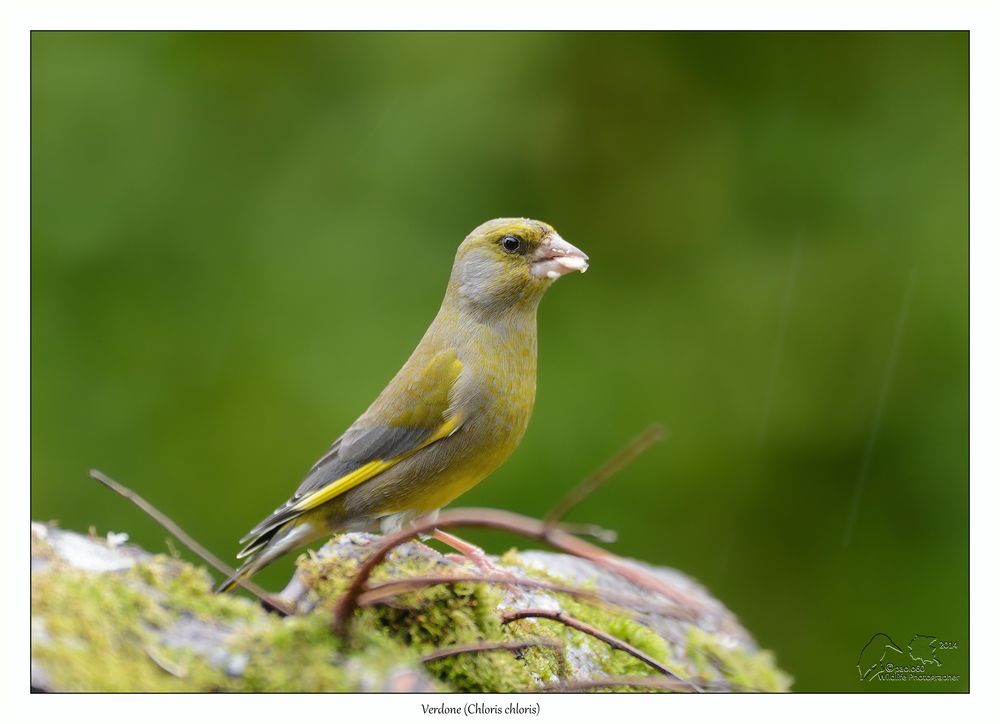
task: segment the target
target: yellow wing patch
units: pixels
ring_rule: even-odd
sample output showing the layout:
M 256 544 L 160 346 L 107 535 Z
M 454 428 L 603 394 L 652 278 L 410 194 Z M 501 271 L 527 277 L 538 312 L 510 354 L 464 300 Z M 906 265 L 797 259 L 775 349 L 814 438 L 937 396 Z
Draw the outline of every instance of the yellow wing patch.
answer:
M 403 454 L 388 460 L 376 460 L 368 462 L 351 472 L 331 482 L 324 487 L 306 496 L 292 506 L 291 511 L 302 512 L 314 508 L 344 493 L 389 468 L 427 446 L 449 436 L 457 430 L 461 423 L 461 419 L 456 416 L 445 421 L 437 430 L 418 446 Z
M 429 359 L 417 376 L 398 391 L 394 397 L 401 410 L 390 416 L 391 426 L 432 429 L 434 425 L 439 424 L 429 435 L 411 448 L 389 458 L 372 460 L 307 495 L 295 503 L 289 510 L 298 513 L 312 509 L 352 489 L 412 455 L 425 447 L 454 433 L 464 420 L 457 414 L 448 415 L 451 391 L 463 368 L 462 362 L 458 359 L 453 349 L 439 351 Z
M 291 510 L 299 512 L 311 509 L 351 489 L 395 464 L 399 458 L 391 460 L 376 460 L 365 464 L 338 479 L 333 481 L 326 486 L 304 497 L 293 506 Z

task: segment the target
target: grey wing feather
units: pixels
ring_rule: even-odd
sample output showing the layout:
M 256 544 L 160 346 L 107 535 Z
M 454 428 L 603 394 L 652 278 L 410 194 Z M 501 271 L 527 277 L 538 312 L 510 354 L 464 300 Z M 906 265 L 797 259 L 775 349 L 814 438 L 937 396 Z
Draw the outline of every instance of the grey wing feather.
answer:
M 377 426 L 367 427 L 354 426 L 334 442 L 328 450 L 313 466 L 293 496 L 241 539 L 240 543 L 251 541 L 237 556 L 241 558 L 251 554 L 267 542 L 270 533 L 300 513 L 291 509 L 299 500 L 373 460 L 390 459 L 413 449 L 434 432 L 430 428 Z

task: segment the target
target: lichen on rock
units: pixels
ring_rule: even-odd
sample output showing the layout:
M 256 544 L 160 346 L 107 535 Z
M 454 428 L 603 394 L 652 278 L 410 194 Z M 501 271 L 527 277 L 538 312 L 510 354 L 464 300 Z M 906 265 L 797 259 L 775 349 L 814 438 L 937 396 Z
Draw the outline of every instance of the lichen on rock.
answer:
M 153 555 L 113 538 L 87 536 L 36 523 L 32 527 L 32 686 L 51 691 L 417 691 L 513 692 L 557 687 L 568 682 L 655 675 L 655 671 L 635 657 L 557 621 L 533 617 L 504 624 L 503 613 L 528 608 L 556 609 L 626 642 L 701 689 L 786 691 L 791 681 L 720 603 L 692 580 L 672 570 L 646 567 L 699 603 L 696 615 L 676 618 L 656 606 L 627 608 L 601 601 L 601 592 L 636 593 L 636 600 L 663 601 L 599 566 L 571 556 L 537 551 L 510 551 L 493 564 L 517 577 L 589 590 L 594 596 L 582 597 L 542 588 L 469 581 L 432 585 L 357 609 L 344 635 L 332 632 L 333 607 L 378 539 L 366 534 L 349 533 L 334 537 L 320 551 L 299 557 L 296 576 L 281 596 L 295 606 L 296 614 L 283 618 L 245 597 L 213 594 L 209 575 L 203 569 L 168 555 Z M 476 574 L 475 565 L 443 555 L 417 541 L 396 547 L 374 573 L 371 584 L 418 577 Z M 434 659 L 440 651 L 499 642 L 515 648 L 459 652 Z

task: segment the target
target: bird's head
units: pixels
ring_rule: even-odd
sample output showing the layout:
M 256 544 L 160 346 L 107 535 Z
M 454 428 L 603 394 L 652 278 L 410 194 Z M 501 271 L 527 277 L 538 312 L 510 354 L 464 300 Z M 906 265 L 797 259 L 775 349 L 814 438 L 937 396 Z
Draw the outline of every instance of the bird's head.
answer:
M 587 255 L 561 238 L 554 228 L 544 222 L 519 218 L 500 218 L 483 223 L 469 234 L 457 250 L 448 293 L 457 294 L 461 301 L 482 310 L 500 311 L 525 304 L 534 305 L 555 279 L 574 271 L 586 272 L 588 265 Z

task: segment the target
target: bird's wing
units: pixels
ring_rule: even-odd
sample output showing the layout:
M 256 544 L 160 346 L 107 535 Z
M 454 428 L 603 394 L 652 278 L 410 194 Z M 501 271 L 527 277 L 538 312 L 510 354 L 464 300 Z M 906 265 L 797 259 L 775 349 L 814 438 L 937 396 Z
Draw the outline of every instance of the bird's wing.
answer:
M 448 349 L 433 355 L 422 368 L 418 364 L 416 374 L 407 374 L 409 364 L 397 375 L 368 412 L 346 431 L 314 465 L 294 495 L 243 538 L 240 543 L 251 541 L 239 555 L 243 558 L 257 550 L 276 529 L 288 521 L 348 491 L 431 444 L 456 432 L 463 422 L 462 414 L 450 408 L 452 391 L 463 367 L 454 350 Z

